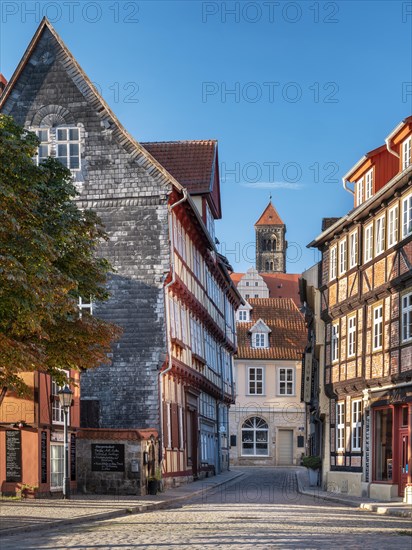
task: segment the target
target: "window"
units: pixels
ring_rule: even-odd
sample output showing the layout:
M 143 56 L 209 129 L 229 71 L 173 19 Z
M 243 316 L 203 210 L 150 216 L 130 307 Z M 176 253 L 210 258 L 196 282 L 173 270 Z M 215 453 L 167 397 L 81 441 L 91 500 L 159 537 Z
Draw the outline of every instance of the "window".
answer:
M 238 321 L 243 322 L 248 321 L 249 319 L 249 314 L 248 310 L 239 310 L 238 313 Z
M 255 333 L 253 334 L 252 335 L 252 347 L 257 348 L 267 348 L 267 335 L 264 333 Z
M 398 227 L 398 205 L 390 209 L 388 213 L 388 247 L 390 247 L 397 243 Z
M 347 354 L 348 352 L 348 357 L 352 357 L 355 355 L 356 333 L 356 317 L 355 315 L 348 318 L 348 326 L 347 333 L 348 343 L 348 347 Z
M 247 371 L 248 375 L 248 395 L 263 395 L 264 391 L 263 383 L 264 385 L 263 376 L 264 376 L 263 371 L 263 367 L 248 367 Z
M 207 203 L 206 205 L 206 223 L 207 229 L 211 237 L 213 242 L 215 241 L 215 221 L 211 211 Z
M 268 425 L 261 417 L 253 417 L 246 420 L 242 426 L 242 455 L 264 456 L 268 456 Z
M 371 260 L 373 255 L 373 223 L 370 223 L 364 230 L 364 263 L 365 263 Z
M 408 137 L 402 144 L 402 170 L 405 170 L 411 163 L 411 137 Z
M 295 391 L 294 390 L 294 368 L 278 368 L 278 395 L 294 395 Z
M 344 402 L 340 402 L 336 404 L 336 451 L 344 451 L 345 447 L 345 406 Z
M 378 350 L 382 348 L 383 324 L 383 307 L 384 306 L 380 305 L 373 308 L 373 351 Z
M 256 281 L 255 284 L 256 287 L 260 284 Z
M 362 417 L 362 403 L 360 399 L 352 401 L 352 422 L 351 441 L 351 445 L 352 451 L 361 451 L 361 439 Z
M 336 278 L 337 272 L 337 248 L 338 247 L 334 246 L 330 248 L 330 262 L 329 268 L 330 280 L 332 280 Z
M 365 178 L 365 200 L 367 200 L 372 196 L 373 192 L 373 168 L 366 173 Z
M 40 164 L 50 156 L 50 142 L 49 129 L 40 129 L 34 131 L 41 142 L 38 148 L 38 153 L 36 157 L 36 164 Z
M 375 225 L 375 255 L 381 254 L 385 249 L 385 217 L 381 216 L 376 220 Z
M 412 339 L 412 292 L 404 295 L 401 297 L 402 303 L 402 341 L 408 341 Z
M 345 273 L 346 272 L 347 256 L 347 248 L 346 239 L 343 240 L 339 242 L 339 274 L 341 275 Z
M 51 384 L 52 406 L 52 423 L 57 424 L 64 424 L 64 411 L 62 406 L 60 400 L 58 392 L 62 389 L 62 386 L 59 386 L 53 379 Z M 70 423 L 70 410 L 69 408 L 68 419 L 68 423 Z M 64 371 L 67 377 L 68 377 L 70 372 Z
M 402 202 L 402 238 L 406 238 L 408 236 L 412 234 L 412 193 L 410 195 L 404 198 Z
M 79 297 L 78 305 L 79 311 L 79 316 L 81 319 L 83 312 L 87 312 L 88 314 L 93 315 L 93 303 L 91 299 L 91 296 L 88 300 L 81 298 L 83 297 Z
M 249 281 L 246 281 L 245 285 L 246 283 L 246 286 L 250 286 L 249 283 Z
M 349 239 L 349 267 L 352 268 L 356 266 L 358 261 L 358 236 L 357 231 L 355 231 L 350 234 Z
M 356 186 L 356 190 L 357 204 L 358 207 L 363 201 L 363 194 L 364 178 L 362 178 L 357 182 Z
M 51 476 L 50 478 L 51 488 L 56 489 L 63 487 L 64 469 L 64 446 L 61 444 L 50 444 L 50 466 Z
M 338 360 L 339 356 L 339 325 L 340 324 L 336 323 L 332 325 L 332 329 L 331 327 L 332 332 L 331 339 L 331 361 L 333 362 Z
M 255 294 L 254 296 L 255 298 L 259 298 L 259 294 Z
M 79 128 L 57 128 L 56 139 L 57 143 L 56 154 L 57 158 L 63 165 L 72 170 L 76 170 L 80 169 L 80 143 Z

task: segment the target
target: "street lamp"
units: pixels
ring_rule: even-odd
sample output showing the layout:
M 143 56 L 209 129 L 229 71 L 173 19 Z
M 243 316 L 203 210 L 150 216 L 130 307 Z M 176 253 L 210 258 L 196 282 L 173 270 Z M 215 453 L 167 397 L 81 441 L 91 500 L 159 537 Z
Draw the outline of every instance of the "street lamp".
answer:
M 71 405 L 73 393 L 66 384 L 65 387 L 59 390 L 58 394 L 60 401 L 64 414 L 64 469 L 63 492 L 63 499 L 70 499 L 70 484 L 68 467 L 69 461 L 68 436 L 68 415 L 69 409 Z

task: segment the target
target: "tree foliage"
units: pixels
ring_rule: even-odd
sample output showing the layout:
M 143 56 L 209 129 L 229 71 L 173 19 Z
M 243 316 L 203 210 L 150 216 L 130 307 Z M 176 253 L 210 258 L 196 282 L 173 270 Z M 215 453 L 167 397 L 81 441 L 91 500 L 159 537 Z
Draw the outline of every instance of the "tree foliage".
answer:
M 60 369 L 87 369 L 108 361 L 111 342 L 120 336 L 120 328 L 87 314 L 79 316 L 78 303 L 79 297 L 96 301 L 107 301 L 106 278 L 111 265 L 96 254 L 100 242 L 107 236 L 96 214 L 89 210 L 80 211 L 73 200 L 76 195 L 70 171 L 55 159 L 49 158 L 38 167 L 33 160 L 37 152 L 38 142 L 37 136 L 15 124 L 11 117 L 0 115 L 0 386 L 24 394 L 28 390 L 18 373 L 37 370 L 50 374 L 60 383 L 65 381 Z

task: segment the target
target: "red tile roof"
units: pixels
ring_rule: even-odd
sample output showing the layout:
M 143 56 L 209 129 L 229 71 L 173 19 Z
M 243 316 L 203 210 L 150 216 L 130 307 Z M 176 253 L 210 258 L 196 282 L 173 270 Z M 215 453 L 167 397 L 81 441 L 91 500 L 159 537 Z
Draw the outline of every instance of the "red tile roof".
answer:
M 248 300 L 252 308 L 250 322 L 237 322 L 238 351 L 236 357 L 238 359 L 301 360 L 307 341 L 307 334 L 303 316 L 290 298 L 258 298 Z M 251 347 L 251 337 L 250 330 L 260 317 L 271 330 L 269 337 L 269 348 L 264 349 Z
M 299 286 L 298 282 L 300 275 L 298 274 L 272 273 L 259 273 L 269 288 L 269 298 L 291 298 L 299 308 L 301 302 L 298 290 L 299 290 Z M 231 277 L 233 281 L 237 286 L 240 280 L 245 274 L 243 273 L 232 273 Z
M 278 213 L 270 201 L 268 205 L 254 226 L 267 225 L 284 225 L 284 223 L 280 217 Z
M 140 143 L 172 176 L 192 194 L 197 194 L 212 192 L 215 164 L 217 140 L 202 140 L 194 141 L 189 141 L 151 142 Z

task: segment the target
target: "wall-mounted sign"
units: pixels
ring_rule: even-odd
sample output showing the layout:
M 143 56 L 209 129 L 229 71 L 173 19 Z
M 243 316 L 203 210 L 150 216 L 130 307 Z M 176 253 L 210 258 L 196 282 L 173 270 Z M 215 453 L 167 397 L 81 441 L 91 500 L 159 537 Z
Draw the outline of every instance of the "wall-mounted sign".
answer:
M 48 459 L 47 454 L 48 456 L 47 449 L 48 448 L 47 441 L 47 432 L 43 431 L 41 433 L 41 483 L 47 483 L 48 467 Z
M 92 471 L 109 472 L 125 472 L 124 451 L 124 444 L 91 444 L 91 451 Z
M 22 477 L 21 432 L 12 430 L 6 430 L 6 482 L 22 482 Z
M 71 433 L 70 438 L 70 477 L 71 481 L 76 481 L 76 435 Z

